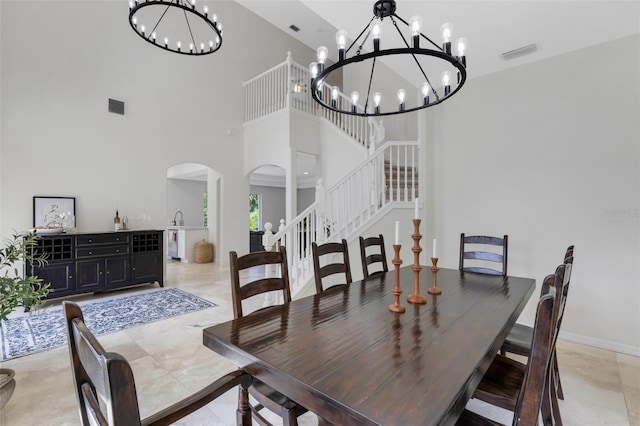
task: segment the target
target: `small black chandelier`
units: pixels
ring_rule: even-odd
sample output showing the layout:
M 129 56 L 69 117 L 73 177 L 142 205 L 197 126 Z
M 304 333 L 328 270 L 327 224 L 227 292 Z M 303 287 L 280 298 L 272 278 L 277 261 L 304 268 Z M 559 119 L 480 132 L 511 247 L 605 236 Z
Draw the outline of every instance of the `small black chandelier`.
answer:
M 445 24 L 441 26 L 443 40 L 442 47 L 421 33 L 422 18 L 414 15 L 408 22 L 396 14 L 396 2 L 392 0 L 379 0 L 373 5 L 374 16 L 347 49 L 347 33 L 343 30 L 337 32 L 336 39 L 338 50 L 337 62 L 330 66 L 324 67 L 329 51 L 324 45 L 317 49 L 317 62 L 310 63 L 311 93 L 314 100 L 328 109 L 345 114 L 369 117 L 399 114 L 414 111 L 436 105 L 449 98 L 459 91 L 466 81 L 466 39 L 461 38 L 456 41 L 456 55 L 452 55 L 451 24 Z M 377 58 L 396 55 L 407 59 L 416 66 L 417 84 L 411 83 L 420 88 L 420 94 L 416 94 L 415 104 L 408 101 L 405 89 L 401 88 L 397 91 L 398 100 L 393 107 L 383 107 L 382 92 L 375 90 L 372 95 L 372 87 L 377 81 L 374 77 Z M 339 87 L 326 84 L 332 73 L 348 65 L 371 62 L 368 81 L 361 81 L 363 91 L 352 91 L 349 96 L 341 95 Z M 382 22 L 389 18 L 405 46 L 395 48 L 381 49 Z M 441 74 L 442 88 L 438 91 L 434 86 L 425 69 L 428 65 L 432 68 L 445 69 Z M 398 21 L 408 26 L 409 43 L 398 26 Z M 372 40 L 371 52 L 363 53 L 364 44 L 370 37 Z M 347 54 L 355 45 L 357 50 L 351 58 Z M 364 105 L 358 103 L 362 93 L 367 93 L 364 97 Z M 421 39 L 426 40 L 429 48 L 421 47 Z
M 147 42 L 163 49 L 176 53 L 195 56 L 211 54 L 217 51 L 222 46 L 222 24 L 218 22 L 216 14 L 209 14 L 208 6 L 204 5 L 201 10 L 196 7 L 196 0 L 130 0 L 129 5 L 129 21 L 133 30 Z

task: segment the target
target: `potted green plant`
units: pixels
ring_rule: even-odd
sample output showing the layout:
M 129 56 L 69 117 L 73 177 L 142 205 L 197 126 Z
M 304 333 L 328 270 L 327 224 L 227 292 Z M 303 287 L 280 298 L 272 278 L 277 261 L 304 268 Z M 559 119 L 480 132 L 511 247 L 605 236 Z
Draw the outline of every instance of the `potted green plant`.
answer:
M 47 255 L 34 250 L 34 246 L 39 238 L 35 233 L 14 232 L 11 237 L 5 240 L 0 248 L 0 321 L 7 320 L 9 314 L 19 307 L 23 307 L 27 310 L 31 310 L 41 305 L 41 300 L 51 292 L 49 283 L 44 284 L 40 278 L 21 273 L 18 269 L 18 264 L 37 264 L 41 267 L 47 263 Z M 2 409 L 11 396 L 15 388 L 14 371 L 9 369 L 0 369 L 0 409 Z

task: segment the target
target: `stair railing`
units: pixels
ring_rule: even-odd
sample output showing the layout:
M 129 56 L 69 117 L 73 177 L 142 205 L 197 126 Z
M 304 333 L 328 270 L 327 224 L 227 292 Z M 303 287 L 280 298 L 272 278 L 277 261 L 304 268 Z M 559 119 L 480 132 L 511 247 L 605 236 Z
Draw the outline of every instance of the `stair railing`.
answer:
M 366 117 L 352 116 L 338 113 L 319 106 L 312 98 L 309 87 L 310 77 L 308 68 L 297 63 L 291 58 L 291 52 L 288 51 L 286 61 L 243 83 L 245 98 L 245 106 L 244 123 L 248 122 L 288 108 L 316 116 L 322 116 L 351 137 L 362 146 L 367 147 L 370 140 L 371 128 Z M 348 107 L 351 103 L 351 99 L 339 92 L 337 102 Z M 331 97 L 331 86 L 324 82 L 323 87 L 323 96 Z
M 417 142 L 387 142 L 350 173 L 326 192 L 321 178 L 316 186 L 316 201 L 285 226 L 281 226 L 279 231 L 273 235 L 273 241 L 279 241 L 287 247 L 291 286 L 294 294 L 302 287 L 313 274 L 311 245 L 314 241 L 319 244 L 329 241 L 338 241 L 343 238 L 348 239 L 390 203 L 405 202 L 413 202 L 418 195 L 418 180 L 419 146 Z

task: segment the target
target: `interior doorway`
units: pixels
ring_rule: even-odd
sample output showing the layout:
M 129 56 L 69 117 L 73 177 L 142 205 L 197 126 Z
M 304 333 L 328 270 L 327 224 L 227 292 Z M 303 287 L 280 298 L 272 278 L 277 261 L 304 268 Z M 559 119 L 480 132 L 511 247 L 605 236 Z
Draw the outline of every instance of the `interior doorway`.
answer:
M 221 194 L 220 187 L 221 175 L 210 167 L 197 163 L 181 163 L 167 168 L 167 216 L 166 220 L 167 226 L 167 250 L 172 237 L 171 232 L 177 233 L 176 229 L 183 229 L 189 232 L 205 229 L 208 236 L 207 240 L 214 244 L 214 262 L 218 261 L 219 257 L 220 237 L 220 216 Z M 189 256 L 184 255 L 187 261 Z M 186 253 L 183 249 L 180 253 Z M 175 254 L 175 250 L 171 253 Z

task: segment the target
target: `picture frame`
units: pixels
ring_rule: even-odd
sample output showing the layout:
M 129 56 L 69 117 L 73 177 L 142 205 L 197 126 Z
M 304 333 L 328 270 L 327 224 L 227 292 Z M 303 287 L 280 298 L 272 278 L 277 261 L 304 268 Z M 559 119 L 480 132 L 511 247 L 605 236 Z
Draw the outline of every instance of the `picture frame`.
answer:
M 43 196 L 33 196 L 33 224 L 34 228 L 39 227 L 62 227 L 65 225 L 64 220 L 67 216 L 75 217 L 75 197 Z

